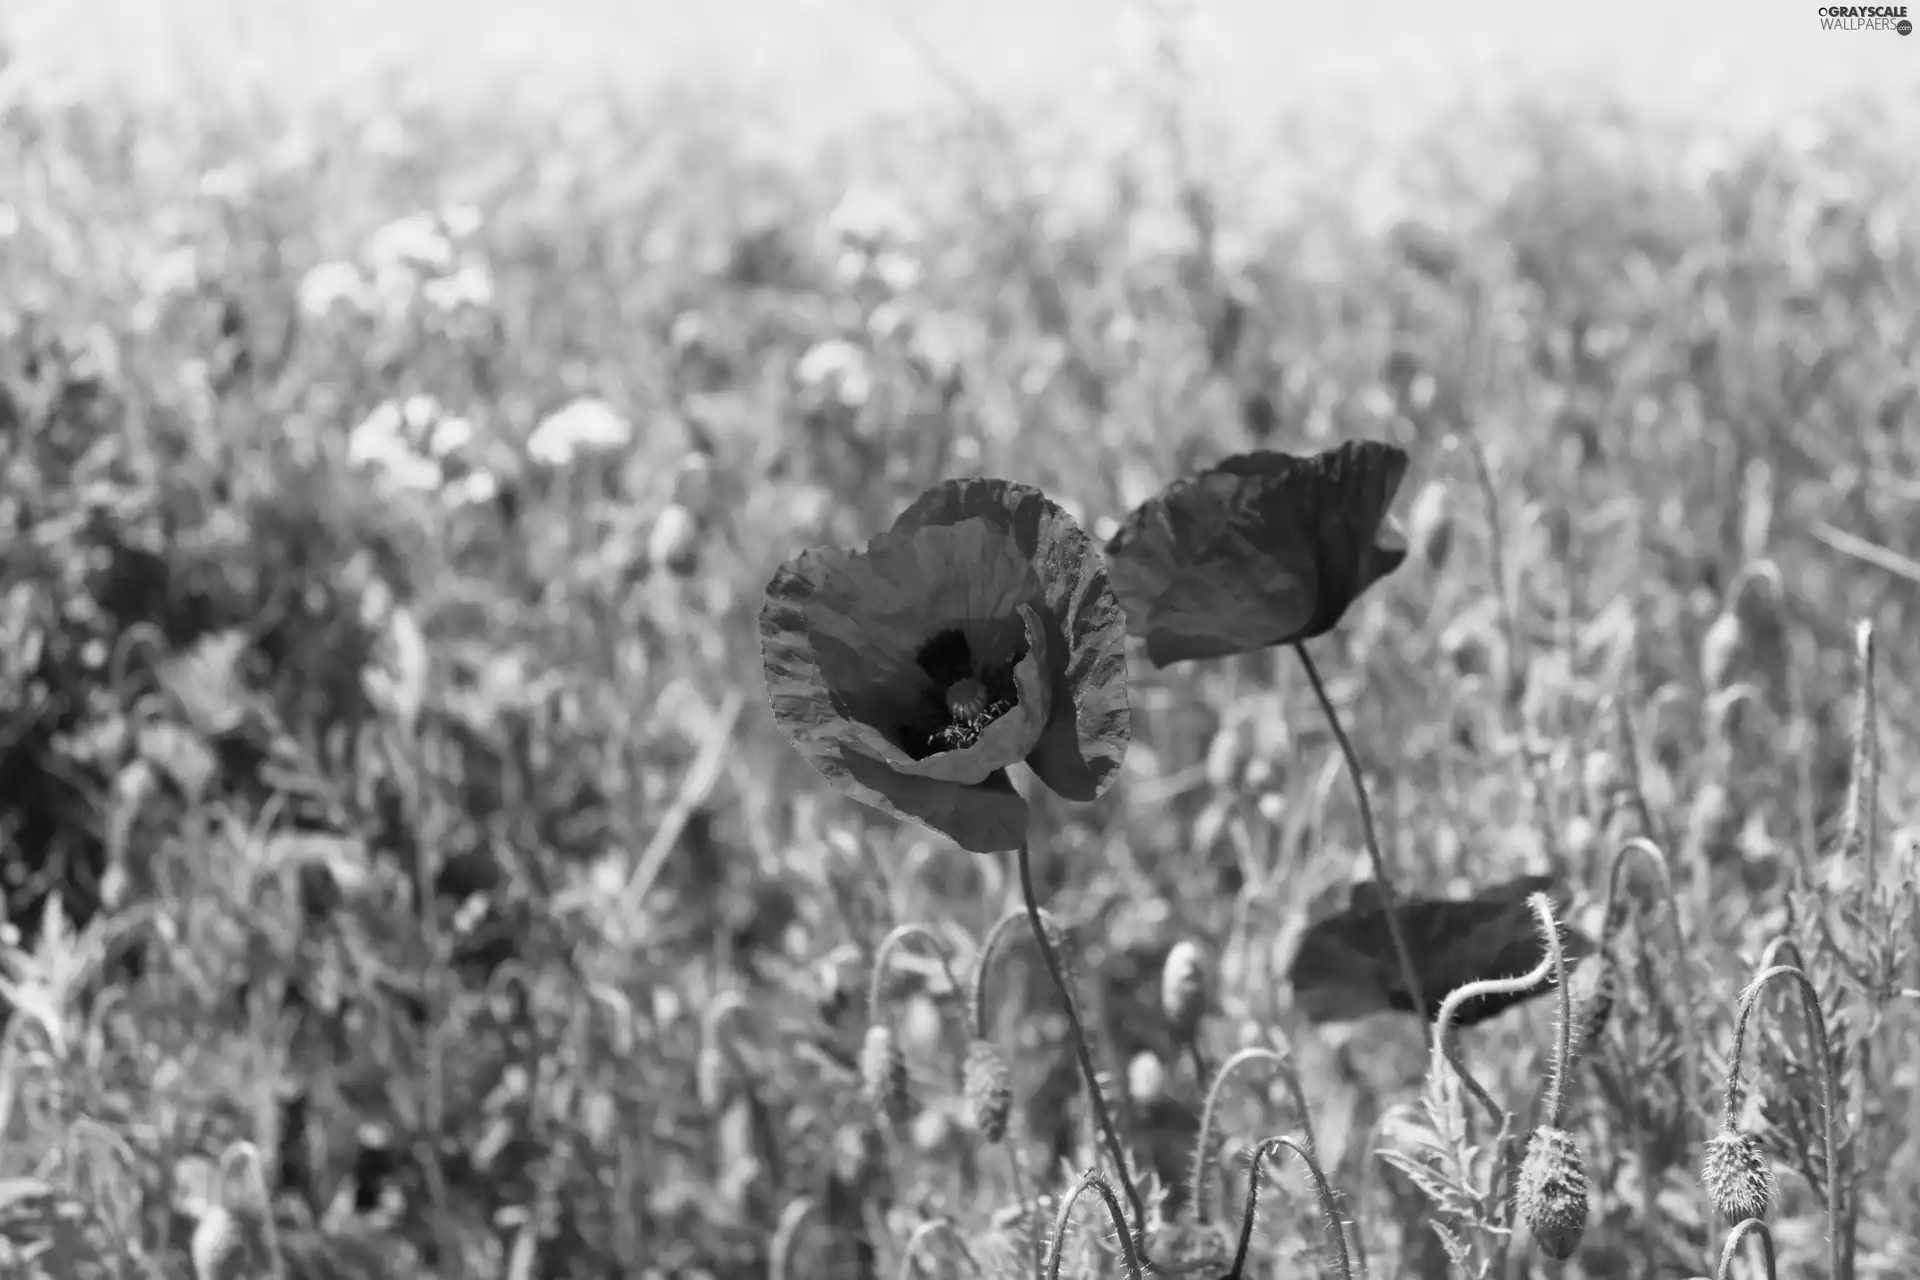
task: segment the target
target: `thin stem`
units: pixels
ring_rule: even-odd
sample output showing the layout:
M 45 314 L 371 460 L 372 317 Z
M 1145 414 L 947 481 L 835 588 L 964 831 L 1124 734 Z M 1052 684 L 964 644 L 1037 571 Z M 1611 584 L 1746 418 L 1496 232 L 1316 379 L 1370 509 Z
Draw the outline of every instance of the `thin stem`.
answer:
M 1134 1233 L 1127 1229 L 1124 1216 L 1108 1182 L 1096 1169 L 1089 1168 L 1081 1177 L 1073 1189 L 1063 1200 L 1056 1218 L 1054 1234 L 1047 1269 L 1047 1280 L 1059 1280 L 1064 1241 L 1074 1205 L 1082 1193 L 1090 1189 L 1099 1193 L 1121 1238 L 1123 1252 L 1131 1280 L 1143 1280 L 1142 1266 L 1134 1245 Z
M 1430 1045 L 1433 1030 L 1427 1025 L 1423 990 L 1401 918 L 1393 881 L 1381 849 L 1359 759 L 1325 687 L 1316 665 L 1304 643 L 1296 642 L 1293 646 L 1304 668 L 1312 688 L 1343 756 L 1358 804 L 1364 837 L 1390 936 L 1413 1009 Z
M 1674 951 L 1673 964 L 1682 977 L 1673 1001 L 1681 1043 L 1683 1102 L 1689 1114 L 1688 1124 L 1704 1123 L 1705 1109 L 1701 1099 L 1701 1057 L 1692 996 L 1692 984 L 1687 978 L 1691 953 L 1667 858 L 1656 843 L 1646 837 L 1632 837 L 1617 849 L 1609 873 L 1607 899 L 1602 929 L 1603 937 L 1610 937 L 1615 925 L 1621 887 L 1628 865 L 1637 859 L 1652 871 L 1667 907 Z
M 894 927 L 886 936 L 875 952 L 869 986 L 868 1019 L 872 1022 L 880 1021 L 881 1002 L 889 959 L 896 948 L 910 940 L 922 941 L 933 950 L 944 966 L 947 962 L 946 947 L 943 941 L 923 924 L 909 922 Z M 948 979 L 952 983 L 952 976 L 949 968 Z
M 1029 923 L 1048 973 L 1062 1000 L 1069 1023 L 1070 1034 L 1087 1090 L 1089 1103 L 1133 1213 L 1135 1232 L 1144 1240 L 1147 1215 L 1145 1203 L 1129 1172 L 1126 1156 L 1100 1086 L 1097 1069 L 1075 999 L 1043 919 L 1032 874 L 1030 843 L 1022 840 L 1016 854 L 1018 873 Z
M 1480 996 L 1516 995 L 1531 992 L 1551 977 L 1554 971 L 1553 957 L 1549 954 L 1529 973 L 1514 978 L 1481 980 L 1465 984 L 1451 992 L 1443 1002 L 1435 1021 L 1435 1037 L 1430 1072 L 1437 1077 L 1443 1064 L 1450 1067 L 1487 1113 L 1497 1129 L 1503 1128 L 1507 1121 L 1506 1112 L 1468 1069 L 1458 1047 L 1455 1023 L 1460 1009 L 1470 1000 Z
M 1342 1280 L 1353 1280 L 1352 1263 L 1334 1195 L 1313 1153 L 1311 1143 L 1303 1143 L 1289 1136 L 1276 1136 L 1261 1142 L 1252 1154 L 1243 1219 L 1231 1268 L 1225 1280 L 1241 1280 L 1249 1251 L 1257 1204 L 1261 1162 L 1279 1150 L 1291 1150 L 1300 1157 L 1307 1167 L 1336 1248 Z
M 1205 1175 L 1209 1162 L 1214 1117 L 1222 1088 L 1241 1066 L 1253 1061 L 1267 1061 L 1280 1072 L 1299 1114 L 1303 1133 L 1310 1149 L 1315 1146 L 1312 1120 L 1298 1076 L 1286 1056 L 1275 1050 L 1259 1046 L 1251 1046 L 1240 1050 L 1228 1058 L 1214 1078 L 1205 1095 L 1192 1165 L 1189 1199 L 1197 1222 L 1205 1225 L 1208 1219 L 1205 1191 Z
M 1736 1225 L 1726 1238 L 1716 1272 L 1716 1280 L 1733 1280 L 1733 1264 L 1739 1252 L 1739 1247 L 1748 1235 L 1755 1235 L 1760 1243 L 1766 1280 L 1776 1280 L 1776 1263 L 1774 1245 L 1770 1231 L 1761 1219 L 1749 1218 Z
M 1001 942 L 1010 927 L 1023 918 L 1023 911 L 1015 909 L 1007 912 L 990 928 L 981 945 L 976 962 L 971 1007 L 971 1016 L 974 1038 L 983 1040 L 987 1038 L 986 995 L 987 981 Z
M 1787 978 L 1800 989 L 1804 1011 L 1815 1040 L 1825 1116 L 1826 1199 L 1829 1224 L 1829 1273 L 1833 1280 L 1851 1280 L 1845 1238 L 1837 1128 L 1838 1112 L 1831 1046 L 1817 991 L 1802 970 L 1790 965 L 1776 965 L 1760 972 L 1742 993 L 1729 1057 L 1724 1099 L 1724 1123 L 1730 1128 L 1738 1116 L 1743 1089 L 1740 1073 L 1748 1021 L 1765 987 L 1776 978 Z
M 1537 892 L 1528 901 L 1541 925 L 1558 994 L 1559 1014 L 1553 1068 L 1546 1109 L 1546 1124 L 1554 1128 L 1564 1128 L 1567 1077 L 1572 1068 L 1572 1008 L 1563 947 L 1550 896 Z

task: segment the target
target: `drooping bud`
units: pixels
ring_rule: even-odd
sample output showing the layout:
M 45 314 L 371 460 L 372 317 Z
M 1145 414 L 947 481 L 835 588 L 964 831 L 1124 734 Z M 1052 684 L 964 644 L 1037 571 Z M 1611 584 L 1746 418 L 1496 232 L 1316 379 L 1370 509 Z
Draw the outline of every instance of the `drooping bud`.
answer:
M 1773 1203 L 1776 1187 L 1775 1177 L 1755 1136 L 1726 1125 L 1706 1141 L 1702 1169 L 1702 1183 L 1714 1208 L 1731 1222 L 1737 1223 L 1750 1218 L 1765 1220 Z
M 963 1067 L 963 1088 L 966 1120 L 989 1144 L 998 1144 L 1006 1135 L 1011 1109 L 1011 1091 L 1006 1063 L 991 1043 L 976 1039 L 968 1046 Z
M 1570 1133 L 1558 1127 L 1544 1126 L 1532 1134 L 1518 1177 L 1516 1191 L 1519 1213 L 1544 1255 L 1556 1261 L 1566 1261 L 1578 1248 L 1589 1216 L 1589 1185 L 1578 1145 Z
M 1205 956 L 1198 944 L 1184 938 L 1170 949 L 1163 966 L 1161 996 L 1162 1008 L 1178 1042 L 1185 1044 L 1193 1039 L 1205 1008 L 1207 977 Z

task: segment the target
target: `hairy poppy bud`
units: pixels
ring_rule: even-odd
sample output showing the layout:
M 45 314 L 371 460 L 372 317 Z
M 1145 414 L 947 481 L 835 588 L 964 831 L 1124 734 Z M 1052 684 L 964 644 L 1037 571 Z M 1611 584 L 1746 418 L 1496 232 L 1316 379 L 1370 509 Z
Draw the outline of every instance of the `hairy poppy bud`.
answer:
M 963 1065 L 963 1088 L 966 1119 L 988 1143 L 998 1143 L 1005 1138 L 1011 1111 L 1011 1092 L 1006 1064 L 996 1049 L 987 1041 L 975 1039 L 968 1047 Z
M 1702 1169 L 1702 1183 L 1714 1208 L 1728 1220 L 1736 1223 L 1751 1218 L 1765 1220 L 1775 1196 L 1776 1180 L 1756 1138 L 1730 1126 L 1726 1126 L 1706 1141 Z
M 876 1023 L 869 1026 L 859 1059 L 862 1099 L 878 1112 L 897 1122 L 904 1120 L 911 1109 L 910 1085 L 907 1064 L 890 1031 L 884 1024 Z
M 1533 1133 L 1517 1179 L 1516 1197 L 1521 1216 L 1544 1255 L 1556 1261 L 1566 1261 L 1578 1249 L 1589 1215 L 1589 1185 L 1578 1145 L 1569 1131 L 1545 1125 Z
M 1206 973 L 1205 958 L 1199 946 L 1190 940 L 1181 940 L 1169 951 L 1163 967 L 1161 997 L 1163 1011 L 1178 1041 L 1184 1044 L 1192 1040 L 1204 1012 L 1206 993 Z

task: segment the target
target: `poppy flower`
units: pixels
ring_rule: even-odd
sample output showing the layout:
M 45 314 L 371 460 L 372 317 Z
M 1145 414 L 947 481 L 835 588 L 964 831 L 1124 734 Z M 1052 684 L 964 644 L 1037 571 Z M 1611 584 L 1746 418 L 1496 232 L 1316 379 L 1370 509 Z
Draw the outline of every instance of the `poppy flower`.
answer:
M 1117 777 L 1130 737 L 1124 618 L 1098 551 L 1066 512 L 1035 488 L 990 478 L 945 481 L 926 492 L 862 549 L 813 548 L 782 564 L 769 583 L 759 622 L 764 670 L 775 720 L 800 754 L 836 788 L 875 808 L 917 821 L 977 852 L 1009 850 L 1024 840 L 1028 813 L 1006 770 L 1023 762 L 1049 789 L 1072 801 L 1092 801 Z
M 1446 996 L 1470 982 L 1522 976 L 1539 965 L 1547 952 L 1528 899 L 1534 892 L 1547 892 L 1562 917 L 1571 903 L 1565 888 L 1546 876 L 1524 876 L 1482 889 L 1467 899 L 1402 899 L 1396 904 L 1423 987 L 1428 1018 L 1436 1017 Z M 1303 938 L 1287 975 L 1298 1006 L 1313 1023 L 1343 1022 L 1384 1011 L 1413 1012 L 1416 1007 L 1402 979 L 1376 884 L 1357 884 L 1346 908 L 1310 926 Z M 1462 1004 L 1454 1025 L 1472 1026 L 1554 989 L 1549 981 L 1520 994 L 1475 997 Z M 1562 925 L 1563 953 L 1569 966 L 1593 952 L 1592 942 Z
M 1305 458 L 1269 450 L 1236 455 L 1203 472 L 1177 480 L 1129 514 L 1106 548 L 1113 585 L 1125 608 L 1131 633 L 1144 639 L 1149 660 L 1158 668 L 1186 660 L 1219 658 L 1312 639 L 1333 629 L 1360 593 L 1404 563 L 1408 546 L 1387 513 L 1410 462 L 1406 451 L 1384 442 L 1351 442 Z

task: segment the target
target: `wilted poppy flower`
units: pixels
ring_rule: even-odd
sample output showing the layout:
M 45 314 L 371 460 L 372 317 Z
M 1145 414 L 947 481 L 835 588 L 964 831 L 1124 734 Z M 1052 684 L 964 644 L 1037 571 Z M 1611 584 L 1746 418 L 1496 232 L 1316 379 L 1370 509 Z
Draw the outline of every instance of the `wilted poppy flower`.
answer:
M 949 480 L 927 491 L 862 550 L 811 549 L 782 565 L 769 584 L 759 622 L 765 674 L 775 719 L 799 752 L 837 788 L 874 807 L 917 821 L 978 852 L 1014 849 L 1026 835 L 1027 811 L 1005 771 L 1023 762 L 1053 791 L 1075 802 L 1097 798 L 1117 775 L 1130 737 L 1124 618 L 1095 547 L 1067 514 L 1037 489 L 997 479 Z
M 1210 470 L 1179 479 L 1129 514 L 1106 548 L 1114 588 L 1125 608 L 1131 633 L 1144 639 L 1148 657 L 1157 668 L 1190 659 L 1212 659 L 1311 639 L 1330 631 L 1364 590 L 1404 562 L 1407 545 L 1386 514 L 1410 461 L 1405 451 L 1386 443 L 1354 441 L 1306 458 L 1266 450 L 1229 457 Z
M 1472 981 L 1520 977 L 1540 964 L 1547 951 L 1528 900 L 1534 892 L 1547 892 L 1562 917 L 1571 901 L 1565 889 L 1547 876 L 1525 876 L 1487 887 L 1466 899 L 1401 899 L 1396 905 L 1420 979 L 1428 1018 L 1436 1017 L 1446 996 Z M 1288 973 L 1297 1005 L 1313 1023 L 1344 1022 L 1382 1011 L 1414 1012 L 1414 1002 L 1403 981 L 1376 886 L 1370 882 L 1355 886 L 1347 907 L 1308 928 Z M 1549 982 L 1521 994 L 1475 997 L 1463 1003 L 1454 1025 L 1471 1026 L 1554 989 Z M 1590 940 L 1562 926 L 1563 953 L 1569 966 L 1594 950 Z

